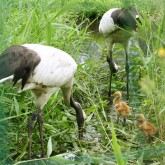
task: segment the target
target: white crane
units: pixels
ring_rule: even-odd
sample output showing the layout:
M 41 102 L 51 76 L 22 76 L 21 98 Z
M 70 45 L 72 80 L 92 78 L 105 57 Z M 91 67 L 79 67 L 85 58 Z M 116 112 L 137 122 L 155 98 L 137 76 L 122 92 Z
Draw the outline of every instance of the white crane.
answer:
M 134 32 L 136 31 L 137 27 L 137 21 L 139 21 L 140 23 L 139 16 L 137 10 L 133 7 L 129 8 L 115 8 L 108 10 L 102 17 L 99 26 L 99 32 L 105 37 L 108 48 L 107 62 L 109 63 L 110 73 L 110 77 L 109 92 L 109 96 L 111 96 L 111 89 L 112 75 L 118 71 L 118 67 L 114 62 L 112 59 L 112 56 L 113 46 L 115 43 L 119 43 L 123 45 L 125 51 L 126 57 L 126 64 L 125 68 L 127 77 L 127 98 L 129 98 L 129 67 L 128 56 L 129 40 Z
M 0 57 L 0 83 L 8 80 L 12 80 L 14 85 L 17 83 L 20 87 L 20 91 L 30 90 L 36 95 L 37 111 L 33 112 L 31 117 L 28 123 L 28 130 L 29 144 L 28 157 L 30 160 L 31 155 L 32 131 L 34 127 L 34 123 L 36 119 L 39 125 L 40 137 L 41 139 L 42 157 L 44 157 L 43 128 L 43 121 L 41 111 L 53 93 L 54 93 L 61 88 L 65 100 L 71 107 L 75 108 L 79 134 L 78 136 L 80 140 L 83 136 L 83 129 L 85 114 L 82 109 L 80 104 L 74 101 L 72 94 L 72 89 L 74 73 L 76 72 L 77 66 L 76 62 L 74 60 L 70 55 L 63 51 L 52 47 L 36 44 L 26 44 L 22 45 L 18 45 L 12 46 L 8 48 L 4 51 Z

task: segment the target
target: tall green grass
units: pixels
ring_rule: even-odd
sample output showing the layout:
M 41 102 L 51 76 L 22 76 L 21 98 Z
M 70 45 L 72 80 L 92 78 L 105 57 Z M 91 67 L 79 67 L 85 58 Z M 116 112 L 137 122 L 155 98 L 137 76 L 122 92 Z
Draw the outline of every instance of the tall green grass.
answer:
M 164 69 L 163 64 L 164 66 L 164 62 L 163 58 L 159 57 L 159 50 L 164 47 L 165 43 L 165 39 L 164 38 L 165 34 L 163 28 L 164 30 L 165 24 L 165 16 L 164 1 L 159 1 L 159 5 L 161 10 L 160 9 L 159 14 L 156 15 L 156 10 L 153 14 L 148 20 L 148 14 L 143 14 L 144 21 L 143 34 L 146 34 L 143 39 L 146 41 L 148 48 L 147 55 L 143 56 L 143 64 L 145 72 L 145 74 L 141 82 L 140 83 L 142 92 L 146 93 L 145 94 L 145 99 L 141 106 L 141 111 L 147 115 L 148 119 L 151 119 L 156 125 L 158 128 L 160 141 L 165 139 L 165 134 L 164 129 L 165 127 L 164 122 L 165 118 L 164 105 L 163 101 L 164 99 L 163 92 L 164 94 Z M 155 6 L 156 9 L 159 6 Z
M 78 62 L 78 69 L 75 75 L 74 88 L 73 88 L 75 100 L 81 103 L 87 115 L 85 126 L 86 130 L 85 135 L 85 141 L 77 141 L 77 127 L 74 110 L 65 105 L 60 91 L 53 95 L 50 99 L 42 112 L 44 120 L 44 131 L 45 151 L 51 136 L 51 147 L 48 147 L 48 156 L 52 147 L 51 155 L 70 152 L 75 154 L 81 158 L 80 162 L 102 163 L 101 162 L 114 164 L 117 162 L 125 163 L 125 161 L 136 163 L 142 163 L 146 161 L 163 162 L 162 157 L 163 144 L 165 141 L 165 126 L 164 121 L 165 117 L 164 100 L 164 61 L 164 57 L 159 57 L 158 54 L 159 49 L 164 47 L 165 43 L 164 24 L 164 0 L 158 1 L 152 3 L 148 0 L 142 3 L 141 1 L 131 1 L 139 10 L 143 17 L 142 25 L 139 30 L 139 33 L 133 38 L 139 38 L 145 49 L 143 50 L 138 45 L 136 40 L 132 40 L 133 44 L 130 52 L 137 52 L 138 56 L 130 56 L 131 70 L 131 97 L 129 105 L 133 107 L 133 115 L 137 113 L 144 113 L 148 120 L 152 121 L 159 130 L 159 134 L 156 139 L 154 144 L 150 145 L 146 143 L 143 137 L 134 124 L 134 115 L 128 119 L 128 125 L 124 128 L 120 125 L 114 124 L 114 129 L 111 123 L 116 121 L 115 113 L 113 107 L 109 106 L 109 101 L 107 95 L 109 70 L 104 51 L 101 37 L 97 40 L 90 35 L 90 16 L 99 21 L 100 16 L 108 9 L 114 7 L 122 7 L 128 5 L 127 1 L 103 1 L 99 0 L 95 1 L 91 0 L 90 1 L 82 0 L 78 1 L 74 0 L 70 1 L 64 0 L 19 0 L 9 0 L 4 3 L 0 2 L 1 13 L 0 22 L 2 23 L 0 37 L 1 35 L 1 52 L 10 45 L 14 44 L 33 43 L 39 43 L 56 47 L 68 52 Z M 35 108 L 35 103 L 33 95 L 29 92 L 17 94 L 17 89 L 11 87 L 11 83 L 0 84 L 0 102 L 6 117 L 4 121 L 9 123 L 9 144 L 10 148 L 8 157 L 17 162 L 21 160 L 27 159 L 27 141 L 27 124 L 28 118 Z M 122 64 L 120 71 L 113 82 L 113 89 L 125 91 L 125 80 L 124 59 L 119 63 Z M 40 147 L 39 134 L 36 126 L 33 136 L 33 154 L 35 158 L 40 158 Z M 118 46 L 114 53 L 114 58 L 120 54 L 122 48 Z M 149 154 L 151 151 L 157 151 L 157 154 Z

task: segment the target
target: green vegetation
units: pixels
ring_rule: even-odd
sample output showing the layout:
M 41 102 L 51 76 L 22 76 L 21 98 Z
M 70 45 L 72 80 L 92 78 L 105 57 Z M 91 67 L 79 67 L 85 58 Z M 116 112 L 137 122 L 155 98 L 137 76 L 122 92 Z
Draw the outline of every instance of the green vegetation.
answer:
M 28 43 L 39 43 L 56 47 L 68 52 L 78 63 L 78 69 L 75 76 L 74 87 L 74 96 L 82 105 L 87 115 L 85 126 L 86 131 L 84 141 L 77 141 L 77 128 L 74 110 L 65 105 L 60 91 L 52 96 L 42 112 L 44 123 L 44 136 L 45 148 L 49 156 L 52 148 L 52 153 L 49 160 L 34 160 L 33 162 L 37 164 L 55 163 L 68 164 L 77 164 L 80 162 L 95 164 L 133 164 L 152 164 L 150 163 L 164 164 L 165 158 L 165 95 L 165 30 L 165 0 L 147 0 L 143 2 L 139 0 L 133 1 L 121 0 L 81 0 L 7 0 L 5 1 L 0 1 L 0 7 L 1 11 L 0 16 L 0 52 L 4 51 L 9 45 Z M 142 15 L 143 19 L 142 24 L 139 28 L 139 33 L 134 36 L 131 43 L 130 54 L 129 58 L 130 64 L 131 88 L 129 106 L 132 107 L 132 114 L 128 120 L 126 127 L 122 127 L 121 121 L 118 126 L 115 124 L 116 120 L 114 109 L 110 104 L 107 96 L 109 76 L 109 69 L 106 60 L 106 50 L 103 39 L 96 30 L 101 15 L 110 8 L 117 7 L 126 7 L 131 4 L 135 5 Z M 33 95 L 29 92 L 17 94 L 17 88 L 12 88 L 10 83 L 0 84 L 0 103 L 1 109 L 0 118 L 0 130 L 1 136 L 0 141 L 0 153 L 6 151 L 3 157 L 3 163 L 9 161 L 17 163 L 23 160 L 20 164 L 32 164 L 32 161 L 26 161 L 28 148 L 27 125 L 28 118 L 35 108 L 34 99 Z M 142 134 L 135 126 L 135 114 L 144 113 L 147 119 L 151 121 L 158 129 L 158 134 L 153 143 L 147 144 Z M 113 56 L 117 63 L 121 67 L 119 72 L 113 79 L 113 91 L 120 90 L 124 94 L 123 99 L 125 99 L 125 58 L 123 55 L 123 48 L 118 44 Z M 38 125 L 36 125 L 33 136 L 33 158 L 40 158 L 40 143 L 39 138 Z M 4 149 L 1 144 L 5 144 Z M 63 157 L 71 159 L 67 160 Z

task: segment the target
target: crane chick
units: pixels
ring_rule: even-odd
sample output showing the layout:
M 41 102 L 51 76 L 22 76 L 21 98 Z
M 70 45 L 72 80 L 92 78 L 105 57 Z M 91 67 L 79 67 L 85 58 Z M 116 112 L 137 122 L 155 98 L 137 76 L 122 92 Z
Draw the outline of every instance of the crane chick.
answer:
M 126 117 L 127 117 L 129 116 L 131 112 L 130 108 L 127 104 L 126 102 L 122 101 L 122 95 L 120 91 L 117 91 L 111 96 L 115 97 L 113 101 L 113 103 L 115 107 L 117 119 L 117 125 L 119 121 L 120 116 L 121 117 L 123 117 L 123 125 L 127 124 L 126 123 Z
M 157 131 L 154 125 L 148 121 L 147 122 L 143 114 L 137 114 L 136 117 L 136 122 L 138 123 L 136 123 L 139 129 L 140 130 L 141 130 L 145 137 L 147 142 L 151 142 L 153 140 L 153 136 L 155 135 Z

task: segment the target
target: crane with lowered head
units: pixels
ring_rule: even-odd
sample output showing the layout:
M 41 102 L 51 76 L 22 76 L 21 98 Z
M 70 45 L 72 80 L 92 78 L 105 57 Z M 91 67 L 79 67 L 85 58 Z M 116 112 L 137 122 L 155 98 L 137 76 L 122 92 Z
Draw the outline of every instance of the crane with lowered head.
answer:
M 75 109 L 78 127 L 78 138 L 81 139 L 83 138 L 83 129 L 85 114 L 80 104 L 74 101 L 72 93 L 73 78 L 77 68 L 77 65 L 73 58 L 70 55 L 63 51 L 53 47 L 36 44 L 26 44 L 22 45 L 17 45 L 11 46 L 2 53 L 0 57 L 0 83 L 9 80 L 13 80 L 13 87 L 16 83 L 20 88 L 19 92 L 30 90 L 35 94 L 36 100 L 37 110 L 33 112 L 28 122 L 28 136 L 29 140 L 28 145 L 29 149 L 28 150 L 28 157 L 30 160 L 31 156 L 32 134 L 33 129 L 35 124 L 36 119 L 39 125 L 39 129 L 41 142 L 42 153 L 41 156 L 44 157 L 43 127 L 43 121 L 41 113 L 42 109 L 49 99 L 57 90 L 61 89 L 63 94 L 65 102 Z

